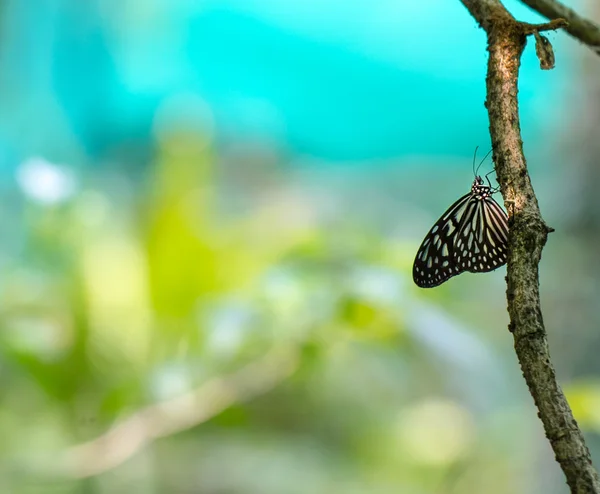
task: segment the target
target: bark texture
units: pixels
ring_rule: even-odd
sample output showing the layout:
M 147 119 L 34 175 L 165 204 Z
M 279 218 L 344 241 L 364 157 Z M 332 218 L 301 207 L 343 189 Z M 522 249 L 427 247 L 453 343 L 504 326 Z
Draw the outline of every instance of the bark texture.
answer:
M 573 494 L 600 494 L 600 479 L 592 464 L 590 454 L 564 394 L 557 382 L 549 351 L 540 305 L 538 267 L 550 228 L 543 221 L 527 169 L 520 129 L 518 106 L 518 76 L 521 57 L 528 34 L 558 27 L 564 24 L 560 19 L 540 26 L 517 22 L 498 0 L 461 0 L 487 34 L 489 58 L 486 83 L 487 89 L 486 107 L 488 111 L 494 160 L 498 179 L 509 216 L 509 248 L 507 267 L 507 300 L 510 319 L 509 329 L 513 333 L 515 350 L 525 379 L 535 403 L 547 437 Z

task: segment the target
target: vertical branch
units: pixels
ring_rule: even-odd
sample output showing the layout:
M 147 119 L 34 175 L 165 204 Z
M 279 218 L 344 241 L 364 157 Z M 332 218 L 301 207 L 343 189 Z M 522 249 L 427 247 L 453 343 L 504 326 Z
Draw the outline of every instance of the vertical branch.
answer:
M 592 464 L 590 454 L 563 392 L 557 382 L 550 356 L 540 304 L 538 267 L 550 228 L 543 221 L 527 169 L 520 129 L 518 106 L 518 75 L 521 57 L 526 43 L 526 36 L 544 29 L 555 28 L 564 23 L 559 20 L 537 27 L 516 21 L 504 8 L 498 0 L 461 0 L 487 33 L 489 58 L 486 82 L 487 94 L 486 106 L 489 116 L 491 137 L 497 176 L 509 215 L 509 248 L 507 267 L 507 299 L 510 322 L 509 328 L 513 334 L 515 350 L 525 379 L 542 421 L 546 436 L 565 475 L 572 493 L 600 493 L 600 480 Z

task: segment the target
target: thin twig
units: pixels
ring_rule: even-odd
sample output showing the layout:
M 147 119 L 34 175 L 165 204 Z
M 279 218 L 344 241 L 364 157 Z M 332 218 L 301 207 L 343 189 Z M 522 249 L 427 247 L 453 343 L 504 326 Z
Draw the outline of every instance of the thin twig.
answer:
M 550 228 L 543 221 L 527 169 L 520 129 L 518 106 L 518 74 L 521 58 L 526 42 L 526 34 L 537 32 L 548 25 L 536 26 L 517 22 L 498 0 L 460 0 L 487 33 L 489 58 L 486 82 L 487 92 L 486 106 L 488 111 L 495 167 L 502 194 L 509 213 L 509 249 L 507 267 L 507 298 L 510 321 L 509 329 L 513 332 L 515 349 L 525 379 L 538 411 L 548 439 L 573 493 L 600 494 L 600 480 L 592 464 L 590 454 L 564 394 L 557 382 L 550 356 L 540 304 L 538 267 Z
M 564 18 L 569 24 L 564 28 L 570 35 L 587 45 L 600 55 L 600 26 L 590 20 L 583 17 L 572 9 L 555 0 L 520 0 L 525 4 L 542 15 L 549 19 Z
M 532 34 L 537 34 L 541 32 L 559 29 L 560 28 L 565 28 L 568 26 L 568 22 L 563 18 L 558 18 L 546 23 L 540 24 L 520 23 L 523 29 L 523 33 L 527 35 Z

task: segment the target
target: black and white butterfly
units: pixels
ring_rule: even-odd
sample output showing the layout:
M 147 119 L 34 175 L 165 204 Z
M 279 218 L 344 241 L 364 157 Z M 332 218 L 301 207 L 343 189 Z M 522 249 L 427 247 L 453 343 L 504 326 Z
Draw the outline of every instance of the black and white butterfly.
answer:
M 493 271 L 507 262 L 508 216 L 492 196 L 497 190 L 488 185 L 484 185 L 483 179 L 476 173 L 470 192 L 460 198 L 444 213 L 427 234 L 418 250 L 413 266 L 413 280 L 419 287 L 428 288 L 438 286 L 452 277 L 466 271 L 477 273 Z

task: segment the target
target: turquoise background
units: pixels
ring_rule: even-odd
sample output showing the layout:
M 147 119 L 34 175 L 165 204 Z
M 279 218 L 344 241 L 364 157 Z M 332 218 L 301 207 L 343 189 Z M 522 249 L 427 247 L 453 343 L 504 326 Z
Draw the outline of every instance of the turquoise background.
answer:
M 27 154 L 42 154 L 59 161 L 100 161 L 125 144 L 144 156 L 151 136 L 152 117 L 165 97 L 181 92 L 197 93 L 211 106 L 220 138 L 259 137 L 276 142 L 290 151 L 336 161 L 361 161 L 417 154 L 469 155 L 476 145 L 487 147 L 487 117 L 483 106 L 485 64 L 484 35 L 459 1 L 431 0 L 421 2 L 308 0 L 303 2 L 150 0 L 133 2 L 40 0 L 4 3 L 3 12 L 1 86 L 3 113 L 1 133 L 4 168 L 11 168 Z M 551 33 L 560 67 L 549 73 L 539 71 L 531 42 L 524 58 L 520 90 L 524 135 L 537 139 L 548 123 L 536 117 L 541 106 L 566 84 L 571 62 L 564 55 L 565 38 Z M 515 1 L 506 3 L 523 20 L 537 21 L 541 18 Z M 562 110 L 557 105 L 545 114 L 553 120 Z

